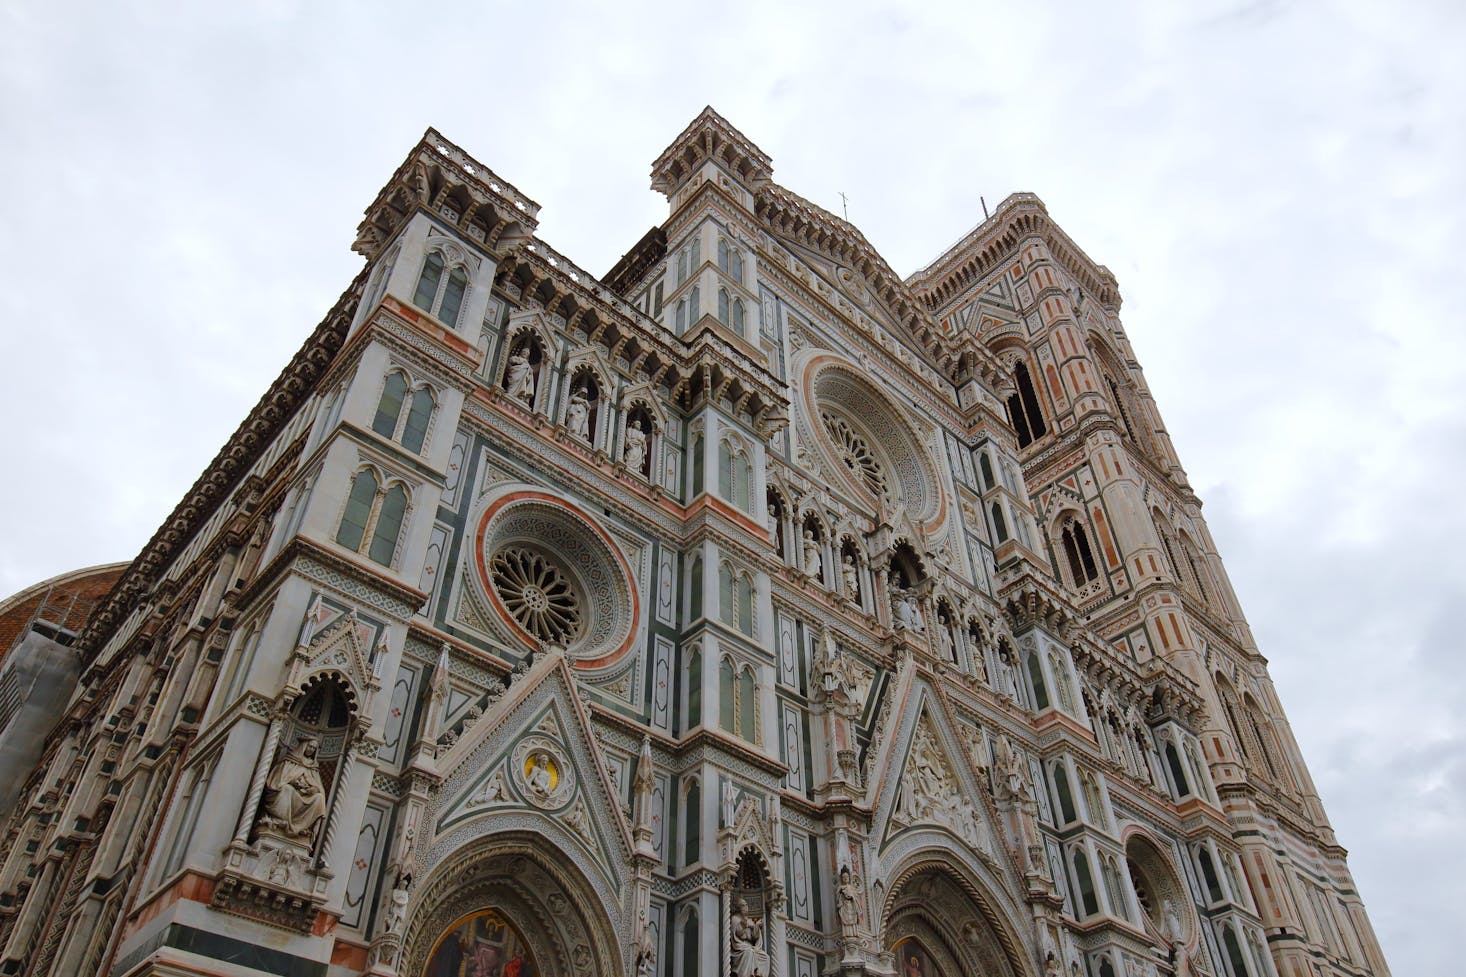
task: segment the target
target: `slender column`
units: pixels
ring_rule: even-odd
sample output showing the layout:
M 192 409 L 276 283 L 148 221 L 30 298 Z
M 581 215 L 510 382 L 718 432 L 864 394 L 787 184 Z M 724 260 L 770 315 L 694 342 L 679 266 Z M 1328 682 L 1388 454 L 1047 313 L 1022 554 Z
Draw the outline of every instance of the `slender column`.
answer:
M 337 785 L 331 809 L 324 829 L 322 841 L 317 857 L 317 868 L 321 871 L 329 870 L 328 856 L 331 850 L 338 824 L 341 810 L 346 799 L 350 781 L 357 754 L 357 745 L 353 742 L 343 757 L 341 763 L 341 768 L 337 776 Z
M 261 800 L 270 765 L 274 758 L 283 729 L 284 716 L 278 712 L 272 718 L 266 736 L 264 745 L 257 760 L 246 801 L 241 812 L 233 843 L 243 846 L 247 844 L 248 835 Z

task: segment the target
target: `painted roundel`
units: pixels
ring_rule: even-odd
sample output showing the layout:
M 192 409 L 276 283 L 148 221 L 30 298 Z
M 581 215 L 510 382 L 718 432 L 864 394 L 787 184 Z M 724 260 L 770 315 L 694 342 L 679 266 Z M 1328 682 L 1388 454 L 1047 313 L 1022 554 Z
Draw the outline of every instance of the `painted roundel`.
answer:
M 638 614 L 637 594 L 630 567 L 609 535 L 585 511 L 561 498 L 542 491 L 527 489 L 507 492 L 491 502 L 478 519 L 474 559 L 477 583 L 506 631 L 531 648 L 561 645 L 578 666 L 595 667 L 611 663 L 630 647 Z
M 855 490 L 873 497 L 888 508 L 903 508 L 921 522 L 939 522 L 945 504 L 928 452 L 910 427 L 905 411 L 847 361 L 827 353 L 811 352 L 797 368 L 801 377 L 801 404 L 805 431 L 817 443 L 828 468 L 842 475 Z

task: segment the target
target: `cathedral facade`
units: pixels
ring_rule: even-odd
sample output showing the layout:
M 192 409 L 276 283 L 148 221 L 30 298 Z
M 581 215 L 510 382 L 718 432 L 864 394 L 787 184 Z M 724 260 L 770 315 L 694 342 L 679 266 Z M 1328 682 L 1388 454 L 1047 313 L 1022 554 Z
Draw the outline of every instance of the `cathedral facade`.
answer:
M 431 129 L 369 206 L 354 243 L 366 265 L 130 567 L 74 635 L 28 635 L 27 674 L 47 674 L 56 707 L 6 705 L 0 752 L 11 797 L 0 876 L 0 974 L 526 977 L 1295 977 L 1389 974 L 1345 861 L 1120 321 L 1116 280 L 1075 246 L 1034 195 L 1017 194 L 931 265 L 903 281 L 852 226 L 773 182 L 771 159 L 709 108 L 652 165 L 652 184 L 671 209 L 603 278 L 587 273 L 536 236 L 538 205 Z

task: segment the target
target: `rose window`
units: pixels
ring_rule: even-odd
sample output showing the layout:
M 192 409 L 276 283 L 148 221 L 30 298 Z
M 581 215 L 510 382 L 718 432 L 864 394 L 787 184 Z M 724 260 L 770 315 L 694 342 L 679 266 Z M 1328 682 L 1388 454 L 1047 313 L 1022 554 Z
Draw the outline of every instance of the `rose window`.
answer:
M 521 547 L 506 547 L 493 555 L 490 564 L 490 574 L 496 592 L 505 609 L 527 631 L 542 641 L 568 644 L 581 634 L 583 627 L 580 599 L 570 579 L 552 562 L 543 555 Z
M 901 509 L 918 524 L 939 525 L 944 517 L 945 503 L 933 458 L 933 449 L 905 406 L 892 395 L 899 395 L 898 388 L 889 383 L 874 384 L 862 368 L 827 352 L 805 349 L 796 354 L 790 367 L 798 382 L 798 427 L 816 450 L 813 460 L 831 479 L 834 488 L 847 488 L 854 496 L 870 496 L 888 509 Z
M 821 416 L 827 431 L 840 453 L 841 460 L 863 483 L 867 489 L 877 496 L 884 496 L 887 492 L 887 483 L 884 471 L 865 439 L 845 419 L 822 411 Z
M 477 523 L 473 568 L 477 586 L 468 597 L 483 604 L 479 622 L 514 646 L 537 648 L 549 645 L 561 646 L 577 667 L 594 668 L 612 664 L 632 647 L 639 611 L 633 572 L 618 544 L 588 513 L 566 500 L 534 487 L 510 485 L 487 497 Z

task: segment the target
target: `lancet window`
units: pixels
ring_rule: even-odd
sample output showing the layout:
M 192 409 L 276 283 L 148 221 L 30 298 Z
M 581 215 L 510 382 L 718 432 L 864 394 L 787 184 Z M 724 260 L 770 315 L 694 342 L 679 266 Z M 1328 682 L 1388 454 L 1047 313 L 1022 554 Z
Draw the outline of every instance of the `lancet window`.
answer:
M 354 552 L 365 552 L 370 560 L 386 566 L 391 566 L 408 506 L 409 496 L 405 484 L 395 480 L 384 486 L 374 468 L 366 467 L 357 472 L 353 478 L 336 539 L 337 543 Z
M 456 326 L 468 285 L 466 270 L 459 263 L 448 267 L 442 252 L 438 250 L 430 250 L 426 256 L 414 294 L 413 303 L 451 327 Z
M 410 385 L 407 376 L 400 371 L 393 371 L 387 375 L 372 426 L 376 433 L 400 443 L 409 451 L 420 452 L 423 448 L 435 403 L 432 391 L 425 384 L 409 391 Z
M 1017 390 L 1006 400 L 1010 420 L 1017 434 L 1019 447 L 1025 447 L 1047 432 L 1038 397 L 1027 367 L 1024 363 L 1020 362 L 1014 366 L 1014 379 Z

